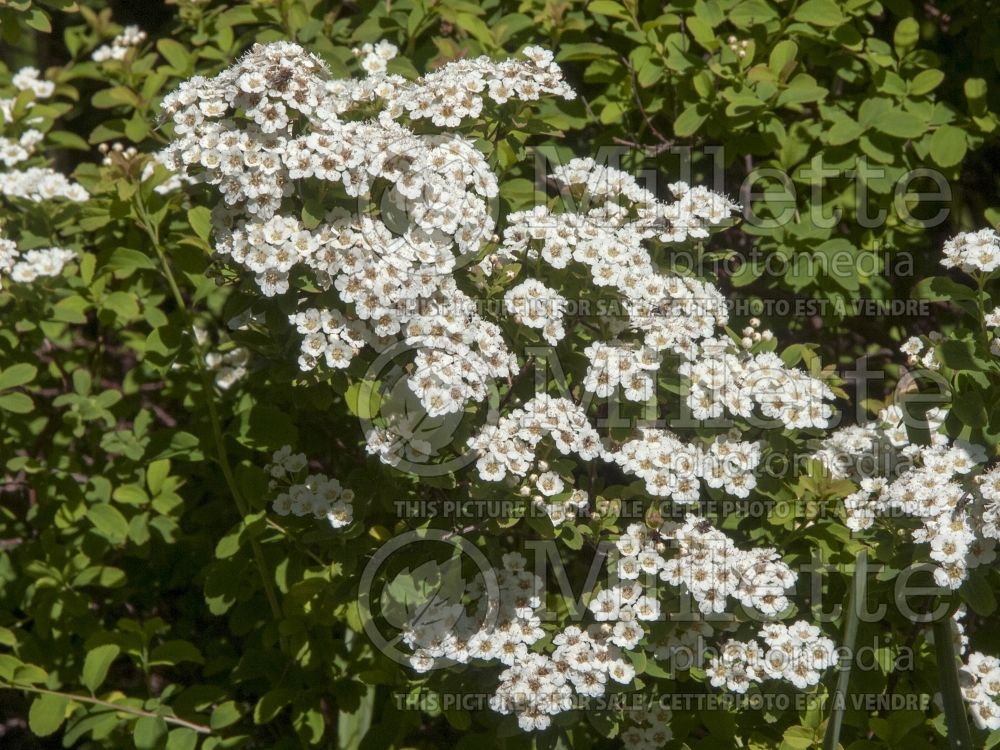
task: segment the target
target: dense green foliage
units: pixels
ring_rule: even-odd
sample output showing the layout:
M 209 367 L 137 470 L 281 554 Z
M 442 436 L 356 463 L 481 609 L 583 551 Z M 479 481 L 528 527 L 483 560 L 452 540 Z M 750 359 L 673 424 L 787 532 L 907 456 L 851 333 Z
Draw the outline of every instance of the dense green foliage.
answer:
M 992 277 L 969 278 L 940 268 L 941 244 L 956 233 L 1000 223 L 1000 54 L 993 38 L 999 11 L 991 3 L 854 0 L 592 0 L 435 0 L 222 2 L 175 0 L 160 4 L 0 0 L 0 98 L 14 97 L 14 122 L 29 114 L 45 138 L 26 166 L 49 164 L 73 176 L 92 196 L 86 202 L 0 199 L 0 232 L 24 250 L 60 245 L 78 253 L 63 275 L 0 288 L 0 743 L 5 748 L 163 748 L 612 747 L 626 723 L 617 709 L 563 715 L 551 731 L 522 734 L 513 718 L 464 707 L 405 710 L 405 697 L 426 691 L 491 693 L 496 670 L 458 670 L 419 675 L 380 654 L 364 636 L 357 581 L 366 561 L 391 537 L 418 526 L 463 530 L 493 560 L 531 538 L 555 539 L 576 587 L 587 575 L 599 537 L 628 525 L 620 507 L 553 529 L 546 519 L 507 517 L 485 520 L 399 518 L 399 502 L 494 497 L 465 470 L 423 478 L 395 471 L 366 454 L 359 419 L 371 416 L 366 363 L 313 378 L 294 366 L 299 346 L 282 297 L 261 298 L 245 277 L 213 255 L 210 187 L 156 191 L 171 176 L 161 165 L 145 175 L 149 156 L 173 137 L 158 112 L 162 96 L 193 75 L 214 76 L 254 43 L 291 39 L 322 58 L 336 76 L 360 75 L 355 46 L 386 39 L 401 50 L 388 70 L 411 78 L 460 57 L 504 57 L 531 43 L 552 49 L 579 98 L 512 108 L 498 126 L 484 120 L 469 127 L 501 181 L 502 213 L 533 206 L 536 156 L 604 155 L 629 173 L 648 169 L 748 200 L 754 215 L 716 236 L 688 261 L 735 300 L 756 301 L 786 364 L 825 374 L 849 423 L 873 416 L 900 391 L 917 391 L 898 348 L 911 335 L 943 332 L 940 378 L 923 390 L 944 390 L 948 435 L 995 449 L 1000 440 L 1000 374 L 984 320 Z M 854 486 L 827 477 L 810 461 L 762 480 L 753 497 L 774 503 L 771 513 L 712 519 L 751 546 L 775 546 L 789 564 L 829 564 L 818 591 L 798 590 L 798 617 L 845 600 L 860 552 L 885 568 L 868 579 L 867 598 L 892 603 L 898 573 L 923 558 L 893 525 L 855 536 L 843 525 L 838 503 Z M 819 748 L 831 708 L 816 702 L 769 711 L 698 710 L 675 715 L 671 748 Z M 894 610 L 879 622 L 862 623 L 857 643 L 871 647 L 869 668 L 851 673 L 853 691 L 930 696 L 941 689 L 937 655 L 916 624 Z M 289 444 L 355 492 L 354 523 L 342 532 L 270 513 L 266 469 L 271 453 Z M 904 710 L 847 709 L 840 743 L 850 750 L 948 747 L 943 715 L 933 704 Z M 998 654 L 996 569 L 985 565 L 955 595 L 971 609 L 964 625 L 977 650 Z M 670 674 L 651 662 L 635 665 L 647 693 L 709 692 L 702 673 Z M 591 470 L 590 490 L 611 502 L 642 498 L 642 483 L 602 467 Z M 122 60 L 94 61 L 90 55 L 132 22 L 150 35 Z M 53 97 L 37 102 L 11 85 L 11 74 L 30 64 L 56 85 Z M 239 349 L 251 352 L 246 374 L 232 385 L 218 381 L 217 357 Z M 774 454 L 801 456 L 811 436 L 776 432 L 759 435 Z M 854 305 L 867 300 L 924 300 L 917 314 L 867 314 Z M 885 377 L 862 389 L 846 373 L 862 358 Z M 531 371 L 501 389 L 502 403 L 531 394 Z M 234 331 L 226 323 L 250 308 L 259 322 Z M 781 301 L 815 303 L 802 314 L 780 312 Z M 810 694 L 831 694 L 837 677 L 829 674 Z M 737 309 L 731 329 L 742 329 L 754 308 Z M 825 625 L 825 635 L 839 640 L 844 618 Z M 566 597 L 550 592 L 552 610 L 566 614 Z M 486 295 L 502 299 L 503 279 Z M 115 143 L 139 152 L 97 149 Z

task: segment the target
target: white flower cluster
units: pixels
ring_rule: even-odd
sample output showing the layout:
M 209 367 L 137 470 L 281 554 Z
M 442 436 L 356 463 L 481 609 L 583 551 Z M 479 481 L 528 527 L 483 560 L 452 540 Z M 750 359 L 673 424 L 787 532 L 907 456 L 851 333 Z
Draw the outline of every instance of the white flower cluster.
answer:
M 828 386 L 802 372 L 785 368 L 777 354 L 748 354 L 743 343 L 718 338 L 729 318 L 724 297 L 713 285 L 688 277 L 660 274 L 644 242 L 678 242 L 709 237 L 709 227 L 723 223 L 737 206 L 725 198 L 706 189 L 676 182 L 669 187 L 678 200 L 667 205 L 623 171 L 595 164 L 592 159 L 576 159 L 554 170 L 551 178 L 570 192 L 576 210 L 557 214 L 543 206 L 510 215 L 502 246 L 480 263 L 488 275 L 509 262 L 541 259 L 554 269 L 564 269 L 572 261 L 586 265 L 596 287 L 610 287 L 620 294 L 632 328 L 643 335 L 642 346 L 620 346 L 596 342 L 585 351 L 590 361 L 585 387 L 600 396 L 609 396 L 621 385 L 628 400 L 644 402 L 655 393 L 655 375 L 660 365 L 660 353 L 669 350 L 684 358 L 679 373 L 691 379 L 687 402 L 697 420 L 718 417 L 725 411 L 748 418 L 756 405 L 767 418 L 776 419 L 789 428 L 826 428 L 833 409 L 823 401 L 834 397 Z M 752 347 L 755 331 L 743 336 Z
M 632 649 L 647 634 L 640 621 L 656 621 L 661 619 L 660 605 L 654 590 L 645 594 L 641 580 L 646 576 L 658 575 L 660 579 L 675 587 L 684 587 L 692 596 L 703 614 L 723 612 L 730 596 L 768 616 L 778 616 L 789 604 L 784 592 L 794 584 L 796 577 L 773 549 L 740 550 L 731 540 L 705 520 L 689 514 L 684 524 L 665 524 L 660 535 L 653 535 L 644 524 L 632 523 L 616 542 L 619 558 L 610 561 L 618 583 L 597 593 L 588 605 L 596 621 L 608 623 L 611 628 L 610 641 L 621 648 Z M 667 549 L 674 549 L 674 554 L 666 558 Z
M 398 53 L 398 48 L 387 41 L 383 40 L 375 44 L 369 43 L 364 44 L 360 49 L 353 50 L 355 54 L 362 57 L 361 66 L 369 76 L 380 76 L 385 74 L 388 62 L 396 57 Z
M 542 473 L 537 475 L 529 475 L 528 480 L 534 483 L 522 486 L 521 494 L 525 496 L 531 495 L 533 487 L 537 494 L 532 495 L 532 503 L 546 513 L 555 528 L 569 519 L 583 513 L 589 506 L 590 499 L 586 490 L 576 489 L 566 492 L 565 482 L 557 472 L 549 470 L 546 462 L 538 462 Z
M 92 60 L 99 63 L 111 60 L 120 61 L 125 58 L 131 48 L 138 46 L 146 40 L 147 34 L 136 25 L 128 25 L 108 44 L 98 47 L 92 54 Z
M 536 610 L 541 607 L 542 580 L 525 569 L 526 559 L 518 553 L 509 553 L 503 556 L 503 568 L 495 571 L 500 601 L 488 602 L 482 585 L 471 587 L 474 607 L 470 614 L 465 605 L 439 597 L 426 609 L 421 610 L 418 621 L 403 629 L 403 641 L 414 650 L 410 664 L 419 672 L 428 671 L 444 659 L 464 664 L 476 660 L 501 663 L 507 667 L 500 675 L 498 688 L 490 701 L 491 709 L 505 715 L 515 714 L 522 729 L 528 731 L 548 728 L 552 716 L 571 709 L 573 694 L 597 697 L 604 694 L 608 680 L 627 685 L 635 678 L 635 670 L 622 653 L 622 648 L 632 648 L 638 639 L 625 633 L 629 626 L 625 622 L 592 624 L 585 629 L 570 625 L 552 637 L 550 654 L 541 654 L 530 649 L 545 636 Z
M 795 584 L 796 576 L 789 566 L 780 560 L 778 552 L 772 548 L 740 549 L 727 536 L 704 519 L 688 514 L 684 523 L 672 529 L 667 524 L 662 532 L 677 554 L 666 560 L 641 525 L 632 525 L 617 543 L 619 551 L 626 556 L 625 562 L 634 557 L 636 567 L 645 572 L 658 572 L 661 579 L 673 586 L 684 586 L 691 594 L 703 614 L 724 612 L 728 598 L 734 598 L 744 606 L 769 617 L 778 617 L 790 605 L 784 593 Z M 619 574 L 628 567 L 619 562 Z
M 595 342 L 585 348 L 584 353 L 589 360 L 587 373 L 583 383 L 585 388 L 599 397 L 605 398 L 611 396 L 621 385 L 625 399 L 642 403 L 647 402 L 655 393 L 655 377 L 660 365 L 660 353 L 649 347 L 612 346 L 601 342 Z
M 929 336 L 931 345 L 924 351 L 925 343 L 918 337 L 911 337 L 900 347 L 900 351 L 907 356 L 907 363 L 911 366 L 919 365 L 927 370 L 940 370 L 940 363 L 937 357 L 934 345 L 942 339 L 938 332 L 932 332 Z
M 355 102 L 366 94 L 377 96 L 387 102 L 382 118 L 398 119 L 404 115 L 411 120 L 428 119 L 437 127 L 458 127 L 463 119 L 480 117 L 488 99 L 495 104 L 504 104 L 510 101 L 534 101 L 549 95 L 573 100 L 575 93 L 563 80 L 561 70 L 553 61 L 553 53 L 538 47 L 526 47 L 521 53 L 527 60 L 508 60 L 497 62 L 483 56 L 473 59 L 453 61 L 413 82 L 398 76 L 384 76 L 385 63 L 395 55 L 395 46 L 380 42 L 369 50 L 362 48 L 364 56 L 362 64 L 371 77 L 355 91 L 345 87 L 335 92 L 343 97 L 356 96 Z
M 801 371 L 786 368 L 778 355 L 768 352 L 751 355 L 744 352 L 735 353 L 728 341 L 712 339 L 702 342 L 702 359 L 681 363 L 679 371 L 691 381 L 687 402 L 694 418 L 701 420 L 718 418 L 726 411 L 748 419 L 757 405 L 764 417 L 771 419 L 790 429 L 826 428 L 833 413 L 832 406 L 824 401 L 833 398 L 833 393 L 823 382 Z
M 542 330 L 542 337 L 548 344 L 555 345 L 567 334 L 563 325 L 567 301 L 562 295 L 535 279 L 528 279 L 505 292 L 504 301 L 505 309 L 521 325 Z
M 528 648 L 544 636 L 536 611 L 541 605 L 542 581 L 536 575 L 525 570 L 526 558 L 516 553 L 508 553 L 503 557 L 503 568 L 494 570 L 499 601 L 490 601 L 482 581 L 477 581 L 468 587 L 474 608 L 470 613 L 455 597 L 439 596 L 419 612 L 419 619 L 403 628 L 403 641 L 412 649 L 411 666 L 419 672 L 432 670 L 440 659 L 466 664 L 473 659 L 499 662 L 509 666 L 521 663 L 528 653 Z
M 338 369 L 346 368 L 354 357 L 365 346 L 365 327 L 360 321 L 347 319 L 340 311 L 314 308 L 310 308 L 289 316 L 289 321 L 296 327 L 296 331 L 303 336 L 298 366 L 304 371 L 311 370 L 321 361 L 328 367 Z
M 617 450 L 606 449 L 582 408 L 569 399 L 541 394 L 499 419 L 496 425 L 488 425 L 468 441 L 470 448 L 478 452 L 477 470 L 484 481 L 498 481 L 509 475 L 526 476 L 532 467 L 538 446 L 545 437 L 551 437 L 558 452 L 564 455 L 574 454 L 585 461 L 600 459 L 614 463 L 645 481 L 647 492 L 656 497 L 670 497 L 681 504 L 698 502 L 701 479 L 708 487 L 719 488 L 736 497 L 747 497 L 756 483 L 754 472 L 761 460 L 761 449 L 758 443 L 733 440 L 725 436 L 717 437 L 706 450 L 697 445 L 685 443 L 668 431 L 651 428 L 640 429 L 640 437 L 627 441 Z
M 59 275 L 66 264 L 76 257 L 76 253 L 71 250 L 56 247 L 27 250 L 23 252 L 19 251 L 13 241 L 0 236 L 0 288 L 5 277 L 17 283 L 30 283 L 41 277 L 50 277 Z
M 965 684 L 962 688 L 963 697 L 969 705 L 974 720 L 979 728 L 991 731 L 1000 729 L 1000 659 L 977 652 L 971 652 L 966 663 L 961 670 L 966 677 Z
M 236 347 L 223 352 L 212 350 L 206 351 L 204 360 L 207 368 L 215 373 L 215 383 L 222 390 L 228 390 L 246 375 L 248 371 L 247 367 L 250 359 L 250 351 L 243 347 Z M 199 326 L 195 326 L 193 332 L 199 346 L 206 350 L 212 346 L 211 336 L 207 330 Z M 179 367 L 175 362 L 174 368 Z
M 975 272 L 990 273 L 1000 268 L 1000 237 L 995 230 L 987 228 L 974 232 L 962 233 L 950 239 L 944 243 L 942 265 L 948 268 L 958 267 L 963 271 L 970 274 Z
M 537 446 L 546 437 L 552 438 L 558 451 L 564 455 L 575 454 L 586 462 L 607 456 L 597 432 L 590 424 L 583 409 L 568 399 L 541 394 L 499 419 L 497 425 L 487 425 L 475 436 L 469 439 L 469 447 L 478 452 L 477 468 L 481 478 L 487 481 L 500 481 L 509 473 L 518 476 L 527 476 L 534 461 Z
M 32 91 L 36 99 L 43 99 L 51 97 L 55 90 L 55 83 L 40 78 L 40 71 L 33 67 L 23 67 L 12 77 L 11 82 L 14 87 L 20 91 Z
M 711 660 L 708 671 L 712 685 L 739 693 L 746 692 L 751 683 L 760 683 L 766 680 L 781 680 L 789 682 L 801 690 L 818 683 L 824 671 L 836 663 L 835 643 L 820 634 L 819 628 L 804 621 L 798 621 L 789 626 L 781 623 L 768 623 L 759 632 L 759 637 L 765 642 L 763 647 L 756 641 L 746 642 L 730 640 L 723 644 L 719 655 Z
M 214 212 L 217 250 L 253 272 L 263 295 L 286 293 L 296 268 L 305 271 L 322 289 L 334 288 L 342 303 L 353 306 L 349 319 L 363 321 L 366 340 L 399 337 L 416 349 L 416 372 L 411 385 L 430 414 L 454 413 L 485 396 L 489 381 L 515 374 L 517 366 L 497 327 L 481 317 L 450 275 L 460 258 L 479 252 L 483 242 L 493 238 L 494 222 L 487 203 L 498 194 L 496 179 L 474 144 L 458 136 L 417 136 L 394 119 L 429 117 L 435 122 L 477 115 L 480 109 L 467 104 L 496 79 L 511 79 L 521 99 L 537 98 L 541 93 L 568 93 L 556 66 L 535 60 L 494 63 L 484 59 L 454 62 L 413 83 L 389 75 L 344 81 L 331 80 L 323 63 L 294 44 L 277 43 L 255 49 L 214 79 L 194 78 L 165 98 L 164 109 L 173 121 L 176 138 L 164 154 L 169 167 L 198 174 L 221 191 L 224 201 Z M 341 186 L 343 195 L 357 199 L 358 214 L 339 207 L 326 211 L 315 226 L 306 227 L 292 197 L 307 180 Z M 307 370 L 329 360 L 332 367 L 345 367 L 361 339 L 322 332 L 311 329 L 299 363 Z M 382 104 L 377 120 L 350 119 L 357 106 Z M 367 54 L 385 60 L 392 50 L 377 45 Z M 380 196 L 378 212 L 369 208 L 373 194 Z M 324 189 L 311 181 L 307 193 Z
M 221 390 L 227 390 L 245 377 L 248 371 L 247 367 L 250 357 L 250 351 L 243 347 L 237 347 L 224 352 L 213 351 L 206 353 L 205 360 L 209 369 L 215 372 L 215 383 Z
M 624 746 L 630 750 L 661 750 L 673 737 L 673 732 L 670 726 L 672 711 L 664 706 L 632 712 L 628 715 L 631 725 L 622 732 L 621 737 Z
M 0 172 L 0 196 L 26 199 L 35 202 L 60 198 L 81 202 L 89 198 L 87 191 L 80 185 L 67 179 L 63 174 L 47 168 L 33 167 L 23 171 Z M 8 169 L 26 160 L 33 154 L 45 136 L 38 130 L 29 126 L 18 134 L 9 133 L 0 137 L 0 159 Z M 31 91 L 35 100 L 49 98 L 54 94 L 55 86 L 53 82 L 41 79 L 38 69 L 25 66 L 12 77 L 12 83 L 18 91 Z M 2 98 L 0 102 L 0 113 L 4 130 L 11 126 L 37 124 L 38 120 L 29 117 L 19 124 L 14 115 L 14 98 Z M 29 113 L 36 101 L 27 102 L 26 108 Z
M 746 57 L 750 41 L 746 39 L 739 40 L 735 35 L 729 35 L 726 41 L 729 48 L 740 58 Z
M 268 489 L 273 492 L 278 491 L 272 503 L 273 511 L 279 515 L 312 516 L 318 519 L 326 519 L 334 529 L 341 529 L 353 521 L 353 490 L 343 488 L 338 480 L 322 474 L 309 474 L 304 477 L 307 460 L 306 455 L 292 453 L 291 446 L 285 446 L 273 454 L 271 462 L 266 469 L 271 477 Z
M 981 524 L 981 533 L 986 539 L 1000 540 L 1000 465 L 976 477 L 975 481 L 983 501 L 979 520 Z
M 958 588 L 966 578 L 968 570 L 993 561 L 1000 532 L 997 522 L 1000 517 L 1000 471 L 974 476 L 974 468 L 986 458 L 981 448 L 966 444 L 954 444 L 944 435 L 936 431 L 945 418 L 941 411 L 928 414 L 932 443 L 926 446 L 911 444 L 905 428 L 904 413 L 896 406 L 881 412 L 878 422 L 862 427 L 850 427 L 836 432 L 824 442 L 816 457 L 823 461 L 834 477 L 856 479 L 861 487 L 844 499 L 847 526 L 855 532 L 871 528 L 878 516 L 907 516 L 919 519 L 923 527 L 912 532 L 914 542 L 929 544 L 929 557 L 938 564 L 933 575 L 938 585 Z M 881 475 L 870 475 L 873 466 L 884 470 Z
M 89 199 L 89 193 L 79 184 L 70 180 L 63 174 L 48 168 L 34 167 L 25 170 L 0 173 L 0 195 L 37 202 L 56 199 L 64 199 L 76 202 L 82 202 Z
M 899 406 L 892 405 L 880 411 L 876 420 L 864 425 L 849 425 L 835 430 L 822 440 L 814 456 L 823 463 L 834 479 L 850 479 L 858 483 L 871 476 L 873 469 L 880 469 L 879 473 L 892 472 L 899 458 L 904 458 L 898 451 L 910 444 L 905 422 L 905 414 Z M 936 436 L 947 415 L 946 411 L 936 408 L 928 411 L 925 417 L 928 428 L 935 441 L 943 441 L 942 437 Z
M 589 159 L 577 159 L 554 171 L 552 178 L 569 189 L 587 190 L 597 206 L 585 212 L 555 213 L 543 206 L 510 215 L 502 246 L 480 264 L 489 275 L 508 262 L 541 259 L 554 269 L 565 269 L 572 260 L 587 267 L 596 287 L 609 287 L 620 294 L 631 324 L 644 335 L 645 346 L 657 352 L 673 350 L 690 359 L 697 356 L 697 341 L 712 336 L 728 319 L 724 296 L 713 286 L 692 278 L 658 274 L 644 243 L 651 240 L 673 242 L 709 236 L 706 225 L 720 224 L 735 206 L 712 192 L 678 183 L 671 186 L 680 199 L 672 204 L 663 204 L 626 173 L 599 166 Z M 629 201 L 627 208 L 614 204 L 613 198 Z M 576 207 L 584 208 L 581 196 Z
M 593 624 L 584 629 L 569 626 L 553 637 L 552 643 L 555 647 L 551 655 L 526 653 L 524 658 L 501 673 L 499 686 L 490 701 L 491 708 L 501 714 L 516 714 L 520 728 L 526 731 L 546 729 L 550 724 L 552 716 L 573 708 L 572 694 L 590 697 L 604 696 L 609 681 L 627 685 L 635 679 L 635 669 L 613 642 L 612 631 L 607 625 Z
M 44 136 L 40 131 L 33 129 L 27 129 L 16 140 L 0 136 L 0 159 L 6 167 L 11 167 L 27 159 L 33 154 L 38 143 L 42 141 Z
M 403 641 L 414 650 L 409 662 L 417 671 L 426 672 L 446 660 L 465 664 L 476 660 L 497 661 L 506 666 L 490 705 L 498 713 L 517 715 L 519 726 L 526 731 L 548 728 L 552 716 L 573 708 L 572 695 L 602 697 L 610 683 L 631 684 L 637 673 L 623 652 L 636 649 L 648 634 L 644 623 L 664 620 L 655 587 L 647 588 L 640 578 L 655 575 L 676 586 L 684 585 L 694 596 L 704 613 L 720 611 L 728 595 L 772 616 L 788 606 L 783 592 L 794 583 L 795 576 L 771 549 L 740 550 L 705 520 L 690 516 L 683 526 L 664 526 L 664 537 L 656 536 L 644 524 L 634 523 L 617 539 L 618 559 L 609 562 L 617 573 L 614 584 L 593 596 L 587 606 L 596 622 L 583 628 L 570 624 L 551 638 L 551 650 L 543 653 L 533 649 L 545 636 L 537 612 L 541 605 L 542 580 L 525 570 L 526 558 L 514 552 L 503 556 L 503 569 L 496 571 L 500 600 L 489 603 L 480 580 L 472 588 L 469 604 L 436 596 L 430 609 L 420 609 L 419 619 L 403 627 Z M 771 656 L 766 665 L 735 664 L 733 643 L 727 644 L 729 684 L 738 690 L 742 674 L 750 679 L 785 678 L 800 686 L 815 684 L 821 671 L 832 663 L 833 643 L 802 621 L 791 626 L 769 625 L 761 632 L 772 648 L 781 651 L 782 660 Z M 669 713 L 654 717 L 640 730 L 646 738 L 669 738 Z M 545 472 L 534 479 L 539 491 L 556 494 L 564 488 L 558 475 Z M 674 540 L 678 555 L 665 560 L 666 540 Z M 696 638 L 713 631 L 705 623 L 690 631 Z M 749 657 L 755 654 L 749 646 L 739 653 Z
M 699 478 L 710 488 L 721 488 L 728 494 L 738 497 L 747 497 L 757 483 L 755 472 L 761 458 L 761 449 L 758 443 L 733 440 L 726 436 L 718 436 L 706 450 L 693 443 L 685 443 L 667 430 L 643 428 L 639 437 L 623 444 L 611 457 L 621 468 L 645 481 L 647 493 L 655 497 L 670 497 L 677 503 L 697 503 L 700 496 Z

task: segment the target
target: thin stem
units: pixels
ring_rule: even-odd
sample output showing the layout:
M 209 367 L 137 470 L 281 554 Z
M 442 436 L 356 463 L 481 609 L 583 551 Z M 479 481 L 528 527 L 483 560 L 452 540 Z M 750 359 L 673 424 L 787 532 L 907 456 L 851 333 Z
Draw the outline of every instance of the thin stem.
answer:
M 151 221 L 141 196 L 141 188 L 136 191 L 136 206 L 143 225 L 152 242 L 172 295 L 190 333 L 195 354 L 195 363 L 202 386 L 203 400 L 210 423 L 217 461 L 231 495 L 242 518 L 249 514 L 249 507 L 238 488 L 226 450 L 221 423 L 214 397 L 215 391 L 205 364 L 205 351 L 199 340 L 190 311 L 178 285 L 161 243 L 158 226 Z M 281 610 L 273 584 L 265 566 L 263 552 L 257 539 L 251 539 L 252 552 L 270 608 L 276 620 L 281 619 Z
M 212 734 L 212 728 L 170 715 L 165 715 L 136 708 L 113 703 L 95 698 L 26 685 L 12 685 L 12 689 L 39 694 L 52 695 L 65 698 L 75 702 L 90 704 L 108 708 L 115 711 L 141 717 L 158 718 L 169 724 L 185 727 L 202 734 Z
M 989 351 L 989 329 L 986 322 L 986 315 L 983 300 L 985 293 L 985 286 L 986 280 L 984 274 L 976 274 L 977 289 L 976 302 L 979 319 L 980 337 L 984 347 L 987 352 Z
M 839 740 L 844 714 L 847 707 L 847 699 L 850 677 L 854 661 L 854 652 L 860 618 L 859 614 L 866 597 L 867 569 L 867 552 L 862 550 L 858 556 L 853 577 L 845 616 L 843 650 L 840 662 L 838 679 L 833 698 L 833 703 L 823 744 L 823 750 L 836 750 L 840 747 Z
M 933 628 L 938 671 L 940 676 L 942 699 L 949 743 L 952 750 L 971 750 L 973 747 L 970 730 L 967 719 L 966 708 L 959 681 L 958 662 L 954 643 L 950 617 L 944 617 L 934 623 Z
M 316 563 L 324 568 L 329 567 L 329 563 L 325 562 L 315 554 L 302 545 L 292 532 L 269 518 L 267 518 L 267 526 L 277 531 L 289 539 L 298 550 L 312 559 Z

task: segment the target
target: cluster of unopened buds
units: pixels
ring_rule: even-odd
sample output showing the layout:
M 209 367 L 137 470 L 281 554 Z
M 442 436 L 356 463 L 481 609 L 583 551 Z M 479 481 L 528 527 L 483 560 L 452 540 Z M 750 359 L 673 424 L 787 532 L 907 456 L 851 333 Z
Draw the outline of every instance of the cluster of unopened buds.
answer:
M 753 348 L 757 344 L 761 342 L 768 342 L 774 339 L 773 331 L 767 330 L 760 330 L 761 322 L 758 318 L 752 318 L 748 321 L 748 325 L 742 329 L 740 343 L 743 348 L 748 350 Z
M 270 464 L 265 468 L 270 475 L 269 490 L 276 494 L 272 502 L 272 511 L 281 516 L 292 515 L 302 517 L 307 516 L 327 520 L 334 529 L 341 529 L 353 521 L 353 490 L 343 488 L 339 481 L 324 474 L 306 474 L 307 460 L 306 455 L 293 453 L 290 446 L 285 446 L 273 454 Z
M 729 35 L 727 39 L 727 44 L 730 50 L 736 54 L 740 58 L 746 57 L 749 45 L 749 40 L 740 40 L 734 35 Z

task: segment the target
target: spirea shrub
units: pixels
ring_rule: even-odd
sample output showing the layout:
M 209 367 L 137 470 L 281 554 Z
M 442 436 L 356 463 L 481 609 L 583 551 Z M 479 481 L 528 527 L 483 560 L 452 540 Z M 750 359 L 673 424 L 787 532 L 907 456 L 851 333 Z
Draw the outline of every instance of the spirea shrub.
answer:
M 5 49 L 0 89 L 0 730 L 3 747 L 156 748 L 776 748 L 992 747 L 1000 741 L 996 544 L 1000 538 L 999 241 L 996 180 L 989 181 L 996 71 L 968 78 L 986 52 L 960 6 L 911 9 L 873 2 L 732 0 L 673 3 L 373 3 L 362 8 L 317 0 L 232 4 L 178 1 L 155 12 L 26 0 L 0 9 Z M 944 224 L 912 224 L 929 198 L 908 188 L 938 178 L 955 187 Z M 914 302 L 916 314 L 850 317 L 844 304 Z M 982 182 L 980 199 L 964 201 L 963 165 Z M 789 298 L 814 303 L 805 316 L 774 312 Z M 808 196 L 755 192 L 756 180 Z

